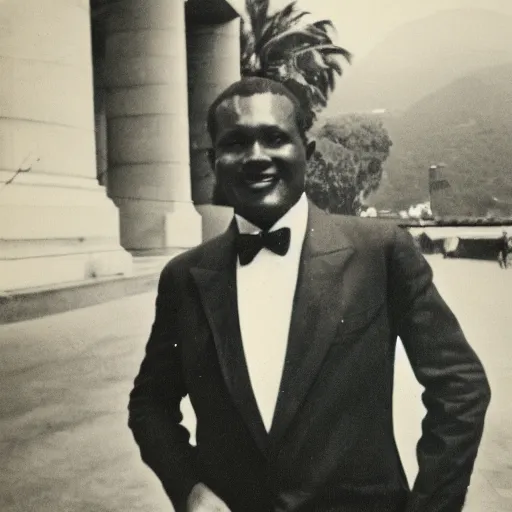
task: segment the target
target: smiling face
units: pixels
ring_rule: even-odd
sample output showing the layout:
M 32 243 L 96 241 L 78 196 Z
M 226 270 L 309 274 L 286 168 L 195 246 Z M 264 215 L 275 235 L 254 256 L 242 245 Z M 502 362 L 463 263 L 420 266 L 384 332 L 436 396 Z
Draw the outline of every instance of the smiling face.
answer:
M 228 204 L 232 206 L 238 214 L 263 229 L 268 229 L 297 202 L 304 190 L 306 165 L 314 144 L 306 146 L 297 125 L 294 105 L 287 97 L 270 93 L 263 93 L 246 97 L 236 96 L 227 99 L 218 106 L 215 113 L 216 131 L 211 158 L 218 185 Z

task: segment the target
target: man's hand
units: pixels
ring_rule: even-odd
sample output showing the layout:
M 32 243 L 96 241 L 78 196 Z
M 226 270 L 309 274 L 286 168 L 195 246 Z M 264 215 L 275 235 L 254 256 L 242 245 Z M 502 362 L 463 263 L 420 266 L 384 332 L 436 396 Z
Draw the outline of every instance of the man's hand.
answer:
M 192 488 L 187 500 L 187 512 L 231 512 L 227 505 L 210 489 L 206 485 L 199 483 Z

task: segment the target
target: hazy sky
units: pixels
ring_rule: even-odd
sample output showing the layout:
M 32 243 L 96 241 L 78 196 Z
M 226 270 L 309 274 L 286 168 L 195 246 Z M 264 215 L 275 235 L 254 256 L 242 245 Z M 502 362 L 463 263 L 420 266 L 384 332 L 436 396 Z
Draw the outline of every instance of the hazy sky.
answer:
M 334 22 L 339 34 L 339 43 L 360 58 L 373 48 L 387 33 L 398 26 L 413 20 L 434 14 L 438 11 L 449 9 L 480 8 L 495 11 L 512 16 L 512 0 L 299 0 L 299 6 L 313 14 L 317 18 L 329 18 Z M 271 8 L 286 5 L 290 0 L 271 0 Z

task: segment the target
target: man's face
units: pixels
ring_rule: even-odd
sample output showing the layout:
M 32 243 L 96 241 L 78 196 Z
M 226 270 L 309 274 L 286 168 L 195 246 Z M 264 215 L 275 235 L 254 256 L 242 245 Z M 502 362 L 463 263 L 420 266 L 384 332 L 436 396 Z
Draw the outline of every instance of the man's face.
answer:
M 211 158 L 215 171 L 217 183 L 228 204 L 232 206 L 236 212 L 263 229 L 271 227 L 289 208 L 295 204 L 303 192 L 305 184 L 306 161 L 309 155 L 297 125 L 293 103 L 285 96 L 267 93 L 244 97 L 236 96 L 221 103 L 216 110 L 216 133 Z

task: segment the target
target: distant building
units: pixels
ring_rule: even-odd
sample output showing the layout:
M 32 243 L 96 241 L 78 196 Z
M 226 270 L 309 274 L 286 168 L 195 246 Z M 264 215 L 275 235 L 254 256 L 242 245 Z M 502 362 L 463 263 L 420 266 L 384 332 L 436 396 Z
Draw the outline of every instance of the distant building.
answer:
M 391 210 L 388 209 L 378 210 L 376 216 L 380 218 L 398 218 L 399 216 L 397 213 Z
M 204 153 L 209 144 L 204 123 L 206 109 L 214 97 L 231 82 L 239 78 L 239 12 L 244 0 L 90 0 L 3 0 L 2 5 L 2 32 L 0 40 L 0 62 L 2 93 L 0 100 L 0 291 L 9 292 L 27 288 L 86 282 L 92 278 L 131 274 L 134 256 L 169 256 L 199 243 L 203 237 L 203 223 L 200 213 L 208 210 L 211 197 L 211 177 Z
M 363 217 L 373 218 L 377 217 L 377 210 L 373 207 L 368 207 L 367 209 L 361 212 L 360 216 Z
M 407 214 L 408 217 L 414 219 L 424 219 L 432 217 L 432 212 L 429 201 L 425 203 L 422 203 L 409 207 Z

